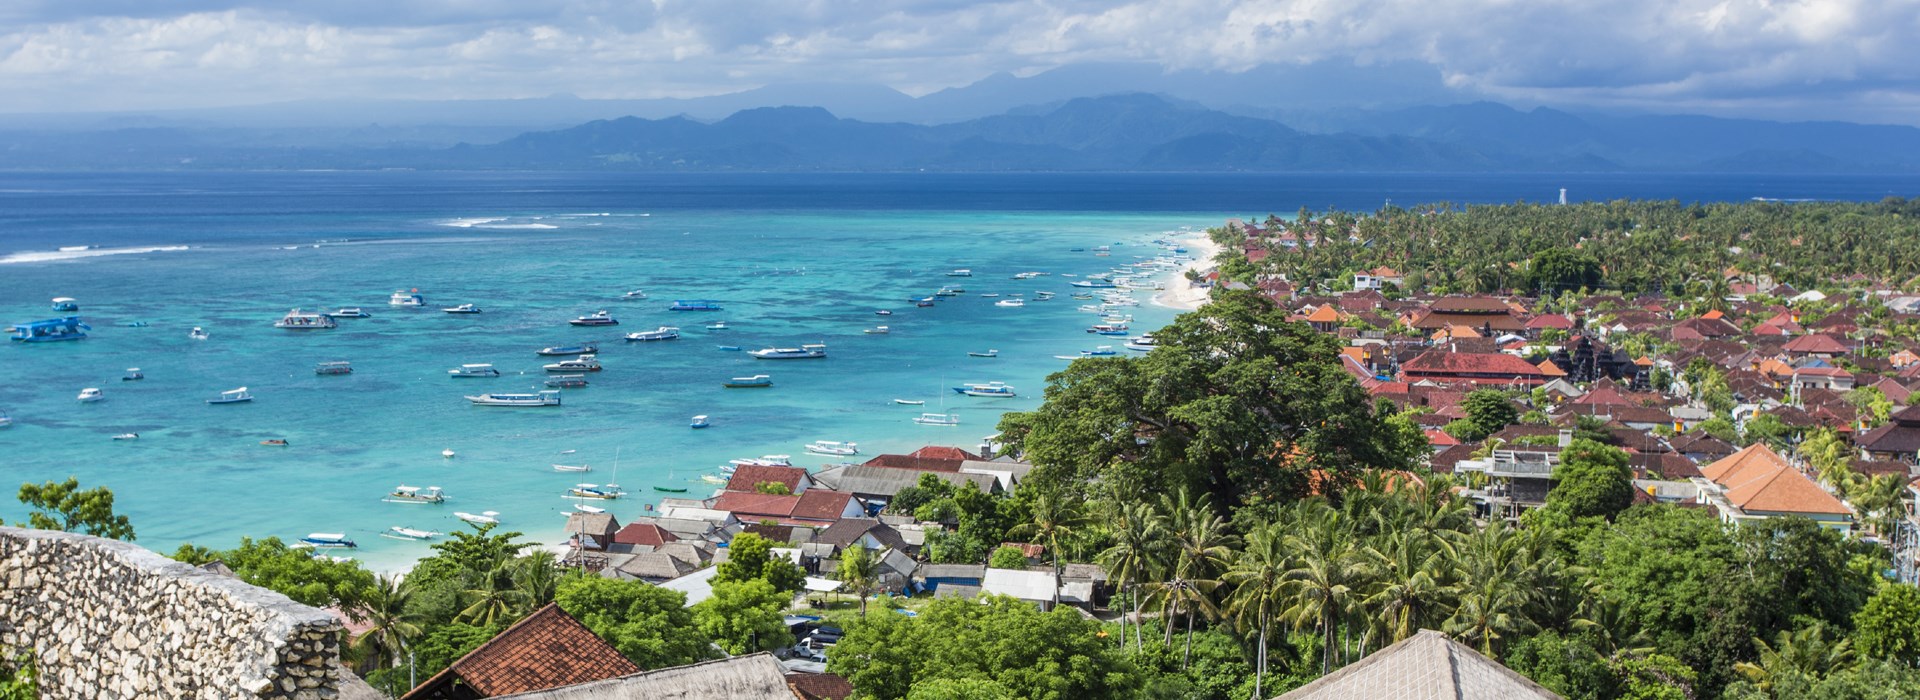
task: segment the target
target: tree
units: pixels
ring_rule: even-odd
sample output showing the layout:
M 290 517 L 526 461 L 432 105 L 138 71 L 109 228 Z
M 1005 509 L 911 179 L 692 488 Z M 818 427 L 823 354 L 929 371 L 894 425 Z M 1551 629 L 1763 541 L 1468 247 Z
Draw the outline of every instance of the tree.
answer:
M 860 616 L 865 618 L 869 597 L 879 582 L 878 560 L 865 547 L 856 542 L 844 551 L 838 568 L 834 573 L 839 580 L 846 583 L 860 601 Z
M 1281 619 L 1291 623 L 1295 629 L 1317 628 L 1323 635 L 1322 674 L 1331 672 L 1338 621 L 1352 608 L 1355 589 L 1368 569 L 1367 563 L 1358 556 L 1352 531 L 1334 510 L 1310 501 L 1296 531 L 1285 536 L 1286 547 L 1293 552 L 1293 565 L 1283 576 L 1281 587 L 1290 604 L 1280 612 Z
M 755 533 L 740 533 L 728 544 L 729 560 L 718 565 L 714 578 L 715 582 L 741 582 L 756 579 L 768 582 L 776 591 L 791 592 L 800 590 L 804 582 L 805 572 L 792 562 L 784 558 L 772 555 L 772 542 Z
M 1186 671 L 1191 661 L 1193 640 L 1193 618 L 1196 611 L 1210 618 L 1217 615 L 1213 594 L 1220 585 L 1219 575 L 1230 566 L 1234 547 L 1239 544 L 1239 538 L 1230 533 L 1227 521 L 1213 512 L 1205 495 L 1195 500 L 1187 489 L 1181 489 L 1175 495 L 1161 495 L 1160 510 L 1164 514 L 1174 551 L 1166 580 L 1157 584 L 1151 593 L 1166 620 L 1167 644 L 1171 644 L 1172 619 L 1184 613 L 1186 637 L 1181 668 Z
M 756 493 L 772 495 L 791 495 L 791 488 L 782 482 L 772 481 L 758 482 L 754 488 Z
M 1611 519 L 1632 504 L 1634 494 L 1633 475 L 1625 452 L 1617 448 L 1582 439 L 1573 441 L 1561 454 L 1561 463 L 1554 471 L 1554 478 L 1547 496 L 1547 507 L 1564 513 L 1571 518 L 1600 517 Z
M 684 593 L 635 581 L 626 581 L 593 576 L 570 576 L 561 580 L 554 597 L 556 604 L 644 670 L 684 665 L 711 657 L 710 640 L 695 623 L 693 612 L 686 607 Z
M 692 607 L 695 627 L 730 654 L 741 654 L 778 649 L 792 643 L 792 636 L 785 624 L 783 613 L 792 597 L 764 579 L 718 581 L 716 576 L 712 596 Z
M 448 539 L 431 544 L 435 554 L 417 562 L 408 577 L 418 591 L 423 591 L 442 583 L 459 579 L 467 575 L 489 572 L 500 562 L 511 559 L 534 544 L 514 541 L 523 535 L 518 531 L 495 532 L 496 524 L 478 525 L 467 523 L 471 531 L 457 529 L 448 533 Z
M 463 591 L 463 598 L 467 605 L 459 614 L 462 620 L 481 626 L 509 623 L 532 610 L 532 596 L 518 586 L 515 577 L 517 570 L 514 560 L 504 555 L 482 570 L 474 572 L 470 586 Z
M 1264 697 L 1263 683 L 1268 663 L 1268 649 L 1272 626 L 1287 598 L 1281 584 L 1292 567 L 1290 554 L 1286 546 L 1286 528 L 1277 524 L 1265 524 L 1246 535 L 1244 548 L 1224 576 L 1223 582 L 1232 589 L 1227 601 L 1227 614 L 1235 620 L 1242 631 L 1255 631 L 1256 651 L 1253 697 Z
M 237 548 L 218 552 L 184 543 L 172 556 L 177 560 L 196 565 L 217 560 L 223 562 L 242 581 L 278 592 L 302 604 L 317 607 L 338 606 L 344 610 L 353 608 L 361 595 L 378 587 L 376 577 L 355 561 L 337 561 L 327 558 L 314 558 L 309 550 L 293 548 L 272 537 L 262 540 L 242 539 Z M 409 598 L 419 585 L 410 586 Z M 409 576 L 406 581 L 413 585 L 414 577 Z
M 1136 650 L 1142 645 L 1139 613 L 1140 589 L 1147 579 L 1150 571 L 1161 559 L 1167 545 L 1164 518 L 1143 502 L 1122 502 L 1113 505 L 1109 528 L 1112 534 L 1112 544 L 1097 556 L 1096 560 L 1113 578 L 1118 579 L 1133 608 L 1134 635 Z
M 916 685 L 906 694 L 906 700 L 1015 700 L 1016 696 L 1003 685 L 990 679 L 943 679 L 930 680 Z
M 34 509 L 28 516 L 28 525 L 33 528 L 84 533 L 90 535 L 128 541 L 135 540 L 134 530 L 126 516 L 115 515 L 113 511 L 114 495 L 110 489 L 103 487 L 81 490 L 77 478 L 70 477 L 64 482 L 46 482 L 42 484 L 23 483 L 18 492 L 18 501 Z
M 972 599 L 947 598 L 932 600 L 914 619 L 896 615 L 872 616 L 852 625 L 829 657 L 828 670 L 850 680 L 860 698 L 896 700 L 937 681 L 959 681 L 935 688 L 967 687 L 992 692 L 977 681 L 993 681 L 1014 697 L 1044 700 L 1123 697 L 1138 684 L 1139 671 L 1103 638 L 1099 624 L 1064 606 L 1045 613 L 1030 603 L 1003 596 L 988 596 Z
M 1864 659 L 1882 659 L 1894 661 L 1910 666 L 1920 664 L 1920 588 L 1906 584 L 1890 584 L 1882 587 L 1853 618 L 1855 650 Z
M 1595 256 L 1590 253 L 1565 247 L 1553 247 L 1541 251 L 1533 257 L 1528 272 L 1528 282 L 1537 295 L 1548 295 L 1556 292 L 1577 291 L 1597 288 L 1601 285 L 1603 270 Z
M 1472 431 L 1467 435 L 1454 435 L 1465 441 L 1474 442 L 1484 439 L 1518 420 L 1518 410 L 1502 391 L 1491 389 L 1480 389 L 1468 393 L 1461 403 Z
M 419 613 L 409 610 L 413 588 L 409 583 L 387 576 L 379 576 L 373 585 L 355 599 L 345 611 L 348 616 L 367 627 L 359 636 L 352 639 L 352 649 L 377 665 L 398 667 L 410 644 L 423 633 Z
M 1850 639 L 1827 640 L 1824 624 L 1816 623 L 1798 630 L 1779 632 L 1772 643 L 1757 638 L 1752 640 L 1759 654 L 1757 662 L 1743 662 L 1735 664 L 1734 670 L 1762 691 L 1771 689 L 1775 678 L 1791 673 L 1820 678 L 1851 665 L 1853 654 Z
M 1013 527 L 1007 534 L 1014 537 L 1027 536 L 1034 542 L 1044 545 L 1057 578 L 1063 567 L 1063 543 L 1073 536 L 1081 526 L 1088 522 L 1086 516 L 1076 504 L 1053 493 L 1042 493 L 1032 501 L 1031 520 Z
M 1021 548 L 1010 545 L 1004 545 L 995 549 L 990 556 L 988 566 L 992 568 L 1024 570 L 1027 566 L 1027 559 L 1024 552 Z

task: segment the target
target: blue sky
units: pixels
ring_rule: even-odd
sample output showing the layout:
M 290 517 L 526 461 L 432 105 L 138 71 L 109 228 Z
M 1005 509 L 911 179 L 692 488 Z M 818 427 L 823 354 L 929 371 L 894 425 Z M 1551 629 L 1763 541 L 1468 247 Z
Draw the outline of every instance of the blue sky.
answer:
M 285 4 L 237 0 L 6 0 L 0 3 L 0 90 L 6 111 L 128 110 L 249 104 L 308 98 L 506 98 L 568 93 L 591 98 L 692 97 L 793 81 L 873 81 L 914 95 L 972 82 L 997 72 L 1034 73 L 1058 66 L 1096 62 L 1141 62 L 1166 68 L 1229 71 L 1334 60 L 1373 64 L 1413 61 L 1433 66 L 1449 87 L 1463 95 L 1516 103 L 1784 118 L 1920 123 L 1920 2 L 1909 0 L 1286 0 L 1232 2 L 1209 0 L 812 1 L 808 0 L 582 0 L 326 0 Z

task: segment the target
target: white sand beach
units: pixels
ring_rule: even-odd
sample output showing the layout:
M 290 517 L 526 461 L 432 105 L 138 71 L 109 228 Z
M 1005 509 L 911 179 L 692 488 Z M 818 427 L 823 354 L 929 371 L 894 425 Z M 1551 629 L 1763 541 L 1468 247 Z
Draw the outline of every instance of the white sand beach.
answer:
M 1196 309 L 1206 303 L 1211 288 L 1190 283 L 1185 276 L 1187 271 L 1201 271 L 1215 266 L 1214 258 L 1221 252 L 1221 247 L 1210 238 L 1205 231 L 1197 231 L 1179 241 L 1194 259 L 1178 270 L 1170 274 L 1165 281 L 1166 290 L 1154 295 L 1151 301 L 1158 306 L 1186 311 Z

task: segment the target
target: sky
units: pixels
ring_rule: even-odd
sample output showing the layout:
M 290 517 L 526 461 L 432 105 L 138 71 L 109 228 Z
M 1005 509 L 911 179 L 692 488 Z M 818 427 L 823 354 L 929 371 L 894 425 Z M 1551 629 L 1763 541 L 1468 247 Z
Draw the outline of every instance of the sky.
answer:
M 840 0 L 328 0 L 274 3 L 257 0 L 0 0 L 0 112 L 124 111 L 253 104 L 315 98 L 512 98 L 567 93 L 589 98 L 695 97 L 792 82 L 846 81 L 884 84 L 915 96 L 1009 71 L 1019 76 L 1084 63 L 1145 63 L 1167 70 L 1240 71 L 1334 60 L 1365 66 L 1409 61 L 1430 65 L 1458 95 L 1512 103 L 1779 118 L 1920 124 L 1920 0 L 1009 0 L 1001 2 Z

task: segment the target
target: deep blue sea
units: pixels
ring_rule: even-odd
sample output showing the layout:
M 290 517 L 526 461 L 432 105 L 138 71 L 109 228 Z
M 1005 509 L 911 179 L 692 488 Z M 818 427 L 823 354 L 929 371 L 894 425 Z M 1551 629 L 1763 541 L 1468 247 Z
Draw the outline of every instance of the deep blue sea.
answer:
M 1069 281 L 1162 252 L 1151 241 L 1239 217 L 1333 206 L 1369 210 L 1385 203 L 1551 201 L 1564 186 L 1573 200 L 1640 198 L 1733 202 L 1753 198 L 1866 200 L 1920 194 L 1920 177 L 1671 175 L 819 174 L 638 175 L 590 173 L 266 172 L 256 173 L 0 174 L 0 325 L 51 317 L 50 297 L 76 297 L 94 331 L 87 341 L 0 346 L 0 405 L 17 423 L 0 431 L 0 485 L 69 477 L 112 488 L 145 546 L 167 552 L 183 541 L 224 548 L 243 536 L 296 538 L 312 531 L 344 531 L 363 545 L 355 556 L 390 570 L 426 553 L 426 544 L 379 538 L 389 526 L 452 530 L 455 511 L 499 511 L 504 524 L 544 541 L 558 541 L 572 483 L 616 478 L 632 496 L 606 505 L 624 521 L 658 500 L 656 485 L 711 491 L 701 479 L 730 458 L 789 453 L 808 467 L 834 460 L 801 451 L 812 440 L 858 441 L 864 456 L 940 443 L 975 448 L 1003 411 L 1033 408 L 1060 355 L 1124 341 L 1083 332 L 1097 317 L 1077 310 Z M 534 390 L 545 377 L 536 348 L 599 339 L 604 369 L 553 409 L 475 408 L 464 393 Z M 271 327 L 289 309 L 325 310 L 362 306 L 373 318 L 341 320 L 338 330 L 301 332 Z M 827 343 L 824 361 L 764 361 L 719 348 Z M 388 504 L 381 497 L 400 484 L 443 487 L 452 500 L 441 506 Z M 949 386 L 1003 380 L 1021 391 L 1016 399 L 960 398 Z M 679 341 L 623 344 L 618 334 L 679 325 Z M 969 293 L 923 310 L 906 301 L 958 281 Z M 1163 325 L 1175 312 L 1146 304 L 1130 310 L 1136 332 Z M 453 380 L 445 371 L 464 363 L 494 363 L 505 377 Z M 1058 299 L 1005 309 L 983 294 L 1024 294 L 1057 291 Z M 565 320 L 605 308 L 621 321 L 617 328 L 571 328 Z M 667 312 L 672 298 L 719 299 L 722 313 Z M 258 398 L 251 404 L 212 407 L 203 400 L 242 385 Z M 772 374 L 771 390 L 723 390 L 727 377 Z M 389 294 L 418 288 L 429 308 L 390 308 Z M 956 413 L 960 427 L 914 425 L 920 411 Z M 315 362 L 350 360 L 351 376 L 315 376 Z M 592 464 L 592 474 L 554 473 L 554 462 Z M 0 498 L 0 520 L 23 520 L 22 508 Z M 437 311 L 464 302 L 485 312 L 461 317 Z M 104 402 L 77 402 L 84 387 L 104 388 Z M 710 430 L 688 429 L 693 414 L 711 415 Z M 967 351 L 992 348 L 999 359 L 969 358 Z M 147 379 L 119 380 L 133 366 Z M 642 288 L 648 300 L 618 299 Z M 188 339 L 196 325 L 212 338 Z

